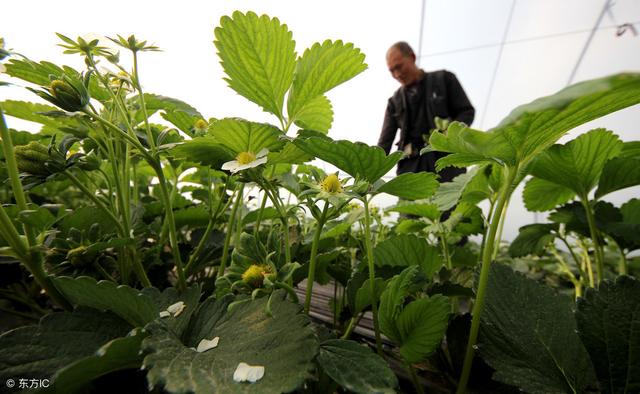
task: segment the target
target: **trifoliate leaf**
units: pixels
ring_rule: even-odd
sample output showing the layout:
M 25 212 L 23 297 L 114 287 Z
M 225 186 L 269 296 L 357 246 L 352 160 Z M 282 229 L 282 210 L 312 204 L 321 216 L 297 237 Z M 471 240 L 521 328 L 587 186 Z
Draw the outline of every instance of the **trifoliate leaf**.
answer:
M 274 152 L 279 150 L 284 146 L 284 142 L 278 138 L 284 134 L 279 129 L 269 124 L 252 122 L 246 120 L 233 118 L 226 118 L 216 121 L 210 128 L 210 133 L 218 142 L 236 155 L 242 152 L 252 152 L 255 154 L 266 148 L 269 152 Z
M 421 172 L 417 173 L 405 173 L 401 174 L 380 186 L 376 191 L 389 194 L 408 200 L 412 200 L 425 199 L 431 197 L 440 185 L 434 173 L 426 172 Z

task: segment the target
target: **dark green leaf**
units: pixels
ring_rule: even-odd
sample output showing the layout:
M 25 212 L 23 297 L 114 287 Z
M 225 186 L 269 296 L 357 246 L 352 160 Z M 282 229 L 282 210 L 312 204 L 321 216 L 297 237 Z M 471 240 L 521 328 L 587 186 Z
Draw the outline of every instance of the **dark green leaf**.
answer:
M 374 250 L 374 261 L 377 266 L 384 266 L 382 265 L 405 267 L 413 265 L 418 265 L 427 278 L 431 278 L 434 274 L 442 265 L 443 261 L 438 248 L 428 244 L 425 238 L 419 238 L 414 235 L 402 235 L 389 238 L 377 244 Z
M 531 393 L 584 393 L 592 391 L 596 386 L 595 376 L 589 356 L 576 332 L 576 323 L 572 312 L 573 302 L 568 296 L 556 294 L 554 290 L 516 273 L 509 267 L 495 262 L 491 268 L 485 301 L 485 309 L 482 315 L 479 343 L 480 354 L 485 361 L 496 370 L 493 378 L 498 381 L 518 387 L 522 390 Z
M 184 142 L 171 149 L 171 153 L 177 158 L 185 159 L 218 169 L 225 163 L 234 159 L 233 153 L 218 142 L 215 138 L 209 137 L 198 137 Z
M 395 393 L 394 389 L 398 383 L 397 378 L 384 359 L 373 352 L 365 346 L 352 341 L 333 339 L 321 343 L 320 350 L 317 360 L 323 371 L 344 388 L 352 392 L 363 394 L 379 393 Z
M 433 201 L 437 206 L 440 211 L 446 211 L 452 208 L 457 204 L 470 181 L 476 176 L 477 170 L 474 169 L 466 173 L 459 175 L 450 182 L 441 183 L 433 198 Z
M 630 393 L 640 391 L 640 282 L 632 277 L 626 276 L 620 276 L 613 282 L 606 280 L 601 283 L 598 289 L 588 288 L 583 298 L 578 299 L 576 316 L 578 331 L 580 337 L 591 357 L 600 385 L 601 393 Z
M 435 295 L 431 297 L 419 299 L 408 304 L 401 313 L 396 322 L 400 335 L 400 353 L 407 363 L 416 363 L 421 361 L 433 353 L 439 345 L 443 338 L 447 327 L 448 319 L 451 307 L 448 298 L 440 295 Z
M 20 377 L 40 379 L 51 379 L 56 371 L 86 358 L 92 358 L 95 351 L 113 339 L 125 336 L 132 328 L 130 324 L 110 313 L 101 312 L 87 308 L 80 308 L 71 313 L 67 312 L 55 313 L 44 316 L 38 325 L 22 327 L 7 332 L 0 336 L 0 348 L 4 351 L 0 352 L 0 378 L 4 384 L 7 379 Z M 128 360 L 123 360 L 123 366 L 127 364 Z
M 272 318 L 264 312 L 268 297 L 242 303 L 226 312 L 229 300 L 206 301 L 193 318 L 201 323 L 192 325 L 191 331 L 186 332 L 183 340 L 173 334 L 157 321 L 148 326 L 151 335 L 142 342 L 144 350 L 150 352 L 144 359 L 144 368 L 148 370 L 147 378 L 152 387 L 160 386 L 169 393 L 213 393 L 275 393 L 290 392 L 302 385 L 313 365 L 312 361 L 318 352 L 318 343 L 310 327 L 308 318 L 300 313 L 301 307 L 285 300 L 282 293 L 276 293 L 271 301 Z M 253 384 L 233 382 L 233 373 L 240 362 L 264 366 L 265 373 L 262 379 Z M 200 354 L 188 347 L 196 347 L 201 339 L 219 338 L 218 346 Z
M 634 186 L 640 185 L 640 156 L 638 157 L 617 157 L 608 161 L 604 167 L 595 195 L 596 198 L 600 198 L 605 195 L 612 192 Z
M 357 290 L 355 300 L 353 313 L 356 314 L 360 313 L 372 304 L 370 280 L 366 279 L 363 283 L 361 287 Z M 380 297 L 386 286 L 385 281 L 381 278 L 375 278 L 375 286 L 374 284 L 375 292 L 375 297 L 374 299 L 377 304 Z
M 513 257 L 519 257 L 533 254 L 539 256 L 543 254 L 547 245 L 555 240 L 556 235 L 552 232 L 558 230 L 558 224 L 539 224 L 534 224 L 526 225 L 520 228 L 518 236 L 513 241 L 509 247 L 509 254 Z
M 417 201 L 401 201 L 396 205 L 386 209 L 388 211 L 392 211 L 397 212 L 402 214 L 413 215 L 430 219 L 435 220 L 439 218 L 441 214 L 441 212 L 436 205 L 432 201 L 428 200 L 419 200 Z
M 410 266 L 402 271 L 399 275 L 394 276 L 389 282 L 384 292 L 382 293 L 378 317 L 381 332 L 391 339 L 397 344 L 401 343 L 401 333 L 397 326 L 397 320 L 404 308 L 405 298 L 421 289 L 425 283 L 425 277 L 418 266 Z
M 125 285 L 118 286 L 114 283 L 109 281 L 101 281 L 97 283 L 95 279 L 88 277 L 80 277 L 76 278 L 66 277 L 57 277 L 53 279 L 55 285 L 65 297 L 74 305 L 91 307 L 95 309 L 111 311 L 135 327 L 142 327 L 150 321 L 158 317 L 159 310 L 150 297 L 145 296 L 137 290 Z

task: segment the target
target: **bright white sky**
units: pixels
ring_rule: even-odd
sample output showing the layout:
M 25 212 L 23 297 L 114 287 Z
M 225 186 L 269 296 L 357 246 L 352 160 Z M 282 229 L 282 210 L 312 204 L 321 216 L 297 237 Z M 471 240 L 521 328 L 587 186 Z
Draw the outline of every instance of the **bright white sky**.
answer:
M 293 34 L 299 54 L 315 42 L 331 39 L 351 42 L 365 54 L 369 70 L 328 93 L 334 107 L 334 123 L 329 135 L 335 139 L 357 140 L 373 145 L 377 140 L 387 99 L 398 86 L 386 70 L 385 55 L 388 46 L 397 40 L 407 40 L 422 57 L 418 61 L 425 70 L 446 68 L 457 74 L 477 111 L 473 127 L 484 130 L 493 127 L 514 107 L 564 88 L 606 0 L 484 0 L 425 0 L 425 23 L 421 38 L 422 0 L 372 1 L 303 1 L 299 0 L 243 1 L 137 1 L 109 0 L 99 8 L 86 1 L 66 0 L 53 5 L 33 0 L 22 0 L 4 3 L 0 36 L 5 38 L 7 46 L 35 60 L 46 60 L 82 69 L 83 63 L 77 56 L 63 55 L 55 31 L 73 37 L 89 34 L 108 36 L 133 34 L 160 47 L 164 52 L 143 53 L 140 60 L 141 80 L 145 91 L 176 98 L 191 104 L 207 117 L 242 117 L 257 121 L 276 122 L 274 118 L 227 87 L 213 43 L 215 29 L 222 15 L 229 15 L 235 10 L 265 13 L 286 23 Z M 630 30 L 618 38 L 615 33 L 618 25 L 630 22 L 640 34 L 640 0 L 616 0 L 604 17 L 576 73 L 575 82 L 619 72 L 640 70 L 640 36 L 634 36 Z M 609 127 L 626 140 L 638 139 L 640 108 L 635 106 L 583 127 L 570 135 L 597 127 Z M 505 238 L 513 238 L 520 226 L 533 221 L 534 217 L 523 209 L 520 194 L 515 193 L 505 231 Z M 35 95 L 16 88 L 1 88 L 0 99 L 36 100 Z M 619 203 L 639 194 L 636 187 L 611 198 Z M 29 128 L 25 123 L 8 118 L 10 128 Z

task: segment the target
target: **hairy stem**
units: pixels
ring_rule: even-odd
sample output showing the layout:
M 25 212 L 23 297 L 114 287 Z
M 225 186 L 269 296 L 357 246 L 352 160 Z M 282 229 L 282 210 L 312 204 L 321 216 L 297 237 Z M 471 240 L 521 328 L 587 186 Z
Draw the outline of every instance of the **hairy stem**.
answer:
M 369 273 L 370 289 L 372 300 L 372 317 L 374 325 L 374 330 L 376 345 L 376 349 L 378 354 L 382 355 L 382 348 L 378 317 L 378 307 L 375 295 L 376 294 L 375 287 L 375 268 L 373 250 L 371 242 L 370 220 L 369 207 L 369 201 L 366 194 L 363 199 L 364 207 L 364 218 L 365 246 L 367 257 Z
M 590 233 L 594 248 L 595 254 L 597 277 L 596 283 L 599 284 L 604 278 L 604 255 L 602 247 L 599 240 L 599 236 L 595 221 L 594 213 L 590 203 L 587 195 L 581 195 L 580 198 L 582 204 L 585 210 L 589 227 Z
M 312 293 L 315 277 L 317 254 L 318 246 L 322 232 L 329 206 L 329 202 L 324 200 L 324 206 L 320 217 L 318 221 L 312 244 L 309 267 L 308 270 L 307 284 L 305 301 L 304 310 L 306 314 L 309 314 Z
M 236 186 L 236 197 L 231 211 L 228 225 L 225 237 L 220 265 L 217 276 L 219 278 L 223 277 L 225 272 L 228 258 L 229 254 L 229 248 L 235 222 L 239 205 L 242 204 L 243 190 L 244 184 L 240 183 Z

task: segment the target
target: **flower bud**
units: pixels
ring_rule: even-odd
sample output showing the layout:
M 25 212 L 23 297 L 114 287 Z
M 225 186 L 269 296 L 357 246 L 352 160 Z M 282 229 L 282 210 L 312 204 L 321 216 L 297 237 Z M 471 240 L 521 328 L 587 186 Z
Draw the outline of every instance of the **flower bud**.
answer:
M 17 165 L 19 171 L 29 173 L 35 175 L 40 175 L 45 176 L 50 174 L 50 172 L 44 164 L 50 159 L 49 155 L 48 148 L 42 144 L 35 141 L 31 141 L 26 145 L 20 145 L 15 147 L 14 149 Z
M 323 191 L 334 194 L 337 193 L 341 193 L 343 190 L 342 186 L 338 177 L 336 174 L 330 174 L 321 182 L 320 186 Z
M 242 281 L 246 284 L 254 288 L 262 286 L 264 279 L 266 275 L 272 274 L 272 270 L 271 267 L 265 264 L 260 265 L 256 264 L 252 264 L 242 275 Z

